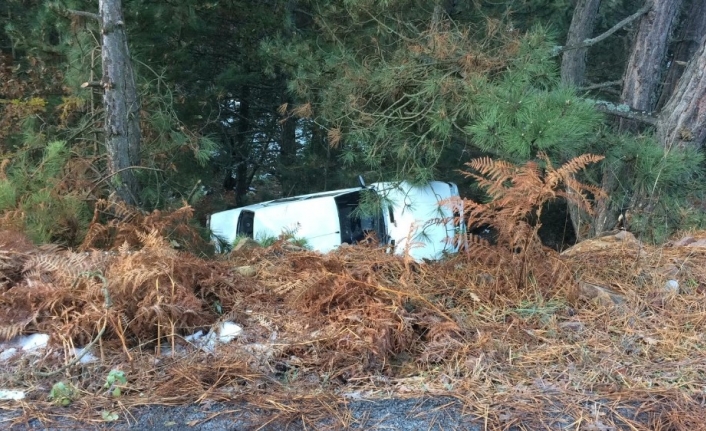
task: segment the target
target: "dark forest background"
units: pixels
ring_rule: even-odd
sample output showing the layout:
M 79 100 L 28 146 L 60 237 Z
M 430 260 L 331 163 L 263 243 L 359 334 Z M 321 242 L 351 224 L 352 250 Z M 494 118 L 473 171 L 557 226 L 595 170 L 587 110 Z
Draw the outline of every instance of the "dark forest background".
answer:
M 34 241 L 74 245 L 81 242 L 99 199 L 124 201 L 145 211 L 174 209 L 190 203 L 203 223 L 208 213 L 276 197 L 355 186 L 359 174 L 367 180 L 456 181 L 466 197 L 485 198 L 461 172 L 472 158 L 485 156 L 520 164 L 546 156 L 557 166 L 589 152 L 606 158 L 582 174 L 579 180 L 603 188 L 607 197 L 594 200 L 595 215 L 558 201 L 551 206 L 549 224 L 569 226 L 579 240 L 615 228 L 620 215 L 630 213 L 632 231 L 659 242 L 676 230 L 704 226 L 703 144 L 706 139 L 706 0 L 576 0 L 451 1 L 365 0 L 162 1 L 140 0 L 62 1 L 6 0 L 0 4 L 0 224 L 27 232 Z

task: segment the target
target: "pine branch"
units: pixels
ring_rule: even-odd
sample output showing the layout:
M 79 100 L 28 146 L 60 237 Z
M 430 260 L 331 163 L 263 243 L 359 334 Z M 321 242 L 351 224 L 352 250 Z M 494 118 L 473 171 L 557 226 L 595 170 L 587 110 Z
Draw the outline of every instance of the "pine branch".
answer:
M 602 41 L 629 24 L 641 17 L 651 9 L 653 4 L 653 0 L 648 0 L 645 5 L 633 14 L 627 17 L 602 34 L 593 38 L 587 39 L 580 43 L 579 44 L 566 47 L 557 47 L 554 52 L 554 55 L 557 56 L 562 53 L 569 50 L 574 50 L 592 46 Z
M 71 15 L 86 17 L 99 21 L 101 20 L 101 18 L 99 14 L 84 11 L 80 11 L 76 10 L 66 9 L 66 12 Z
M 65 17 L 74 16 L 78 16 L 85 17 L 96 20 L 100 22 L 101 20 L 100 15 L 95 13 L 84 11 L 75 10 L 66 8 L 65 6 L 54 3 L 49 6 L 58 14 Z
M 618 86 L 622 85 L 623 81 L 621 78 L 620 80 L 604 82 L 590 85 L 582 87 L 579 88 L 580 91 L 587 91 L 607 88 L 609 87 Z
M 632 110 L 629 106 L 622 104 L 618 105 L 605 101 L 593 101 L 595 108 L 599 111 L 612 115 L 637 121 L 655 126 L 657 125 L 657 118 L 648 112 Z M 586 99 L 586 101 L 591 101 L 590 99 Z

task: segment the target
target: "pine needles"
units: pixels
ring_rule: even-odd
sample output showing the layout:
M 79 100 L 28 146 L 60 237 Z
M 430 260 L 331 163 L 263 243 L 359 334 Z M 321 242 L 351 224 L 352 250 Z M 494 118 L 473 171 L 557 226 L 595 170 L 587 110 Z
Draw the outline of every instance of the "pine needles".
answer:
M 337 399 L 342 396 L 449 395 L 459 398 L 472 415 L 486 419 L 489 429 L 521 424 L 534 430 L 564 420 L 624 428 L 649 429 L 693 423 L 705 411 L 700 402 L 704 365 L 697 355 L 705 342 L 700 330 L 705 310 L 702 297 L 706 279 L 703 249 L 682 247 L 655 250 L 645 245 L 638 270 L 633 249 L 617 246 L 597 252 L 560 255 L 550 250 L 533 257 L 530 288 L 518 289 L 512 259 L 522 254 L 486 244 L 484 251 L 439 262 L 418 264 L 369 246 L 348 246 L 327 255 L 289 248 L 283 243 L 215 260 L 206 260 L 175 250 L 157 233 L 136 235 L 137 244 L 107 253 L 74 253 L 63 250 L 41 250 L 7 234 L 2 270 L 8 280 L 0 301 L 3 322 L 15 322 L 0 329 L 1 336 L 39 331 L 57 334 L 46 356 L 6 364 L 22 376 L 23 386 L 34 397 L 27 409 L 43 408 L 44 389 L 52 383 L 40 373 L 60 369 L 81 392 L 73 411 L 94 419 L 97 406 L 112 409 L 117 400 L 104 395 L 102 384 L 109 369 L 122 368 L 128 380 L 119 403 L 127 408 L 151 402 L 178 403 L 243 399 L 291 419 L 292 402 L 306 418 L 316 417 L 319 399 Z M 243 327 L 243 335 L 213 352 L 203 352 L 182 337 L 221 320 L 233 320 Z M 570 297 L 574 275 L 598 285 L 619 284 L 624 302 L 619 307 Z M 96 340 L 103 361 L 93 364 L 76 363 L 70 349 Z M 659 294 L 664 265 L 685 289 L 678 297 Z M 234 266 L 246 264 L 254 268 L 253 278 L 241 277 Z M 104 279 L 112 300 L 111 307 L 104 306 Z M 511 167 L 484 165 L 490 172 L 503 173 Z M 7 385 L 14 376 L 0 373 L 0 382 Z M 564 279 L 550 273 L 563 267 Z M 541 183 L 553 184 L 544 174 Z M 573 172 L 580 163 L 561 172 Z

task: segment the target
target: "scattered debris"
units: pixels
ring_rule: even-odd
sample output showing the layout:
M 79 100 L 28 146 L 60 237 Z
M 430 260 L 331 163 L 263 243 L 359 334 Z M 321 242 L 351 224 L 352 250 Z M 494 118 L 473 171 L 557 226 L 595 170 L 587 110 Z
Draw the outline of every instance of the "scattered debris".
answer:
M 694 237 L 690 236 L 687 236 L 677 241 L 667 243 L 668 246 L 679 247 L 687 246 L 697 241 Z
M 678 294 L 680 290 L 679 289 L 679 283 L 677 280 L 671 279 L 665 282 L 664 288 L 667 292 L 672 293 Z
M 232 341 L 237 337 L 242 334 L 243 328 L 235 323 L 229 322 L 221 322 L 213 328 L 202 338 L 196 338 L 197 345 L 205 351 L 212 352 L 215 350 L 217 344 L 226 344 Z
M 706 247 L 706 239 L 698 239 L 686 245 L 687 247 L 698 248 L 702 248 Z
M 568 257 L 580 255 L 593 252 L 593 253 L 606 250 L 610 251 L 612 250 L 624 252 L 632 251 L 641 252 L 643 247 L 640 241 L 636 239 L 632 233 L 622 230 L 615 233 L 583 241 L 563 251 L 560 255 Z
M 0 390 L 0 400 L 15 400 L 15 401 L 24 399 L 25 397 L 25 392 L 21 390 L 1 389 Z
M 80 358 L 79 363 L 83 364 L 87 364 L 95 362 L 100 359 L 95 356 L 89 351 L 85 351 L 86 348 L 74 348 L 73 351 L 75 357 Z
M 47 343 L 49 340 L 49 334 L 44 334 L 37 333 L 24 337 L 22 337 L 18 340 L 18 344 L 22 346 L 22 350 L 25 351 L 35 350 L 36 349 L 46 347 Z
M 257 272 L 256 268 L 254 266 L 250 265 L 245 265 L 247 266 L 241 266 L 235 267 L 235 270 L 240 274 L 246 277 L 252 277 L 256 276 Z
M 249 251 L 253 249 L 261 247 L 259 243 L 253 239 L 246 237 L 242 237 L 235 245 L 233 248 L 233 252 L 244 252 Z
M 50 338 L 49 334 L 37 333 L 27 335 L 19 335 L 11 339 L 0 343 L 0 360 L 4 360 L 9 358 L 20 352 L 30 352 L 45 348 Z
M 576 332 L 580 332 L 585 331 L 586 327 L 582 322 L 576 321 L 568 321 L 566 322 L 562 322 L 560 325 L 561 328 L 567 330 Z

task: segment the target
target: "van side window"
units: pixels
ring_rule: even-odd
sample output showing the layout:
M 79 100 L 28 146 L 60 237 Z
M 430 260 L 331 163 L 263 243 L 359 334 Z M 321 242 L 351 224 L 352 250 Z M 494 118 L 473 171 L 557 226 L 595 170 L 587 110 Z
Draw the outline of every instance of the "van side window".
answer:
M 254 238 L 254 219 L 255 213 L 252 211 L 247 211 L 243 210 L 240 214 L 238 218 L 237 227 L 237 232 L 236 230 L 238 236 L 246 236 L 250 238 Z
M 335 200 L 337 208 L 340 227 L 341 243 L 352 244 L 356 242 L 356 221 L 352 215 L 359 203 L 359 192 L 354 192 L 336 197 Z

